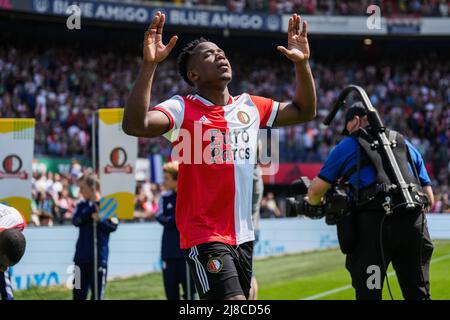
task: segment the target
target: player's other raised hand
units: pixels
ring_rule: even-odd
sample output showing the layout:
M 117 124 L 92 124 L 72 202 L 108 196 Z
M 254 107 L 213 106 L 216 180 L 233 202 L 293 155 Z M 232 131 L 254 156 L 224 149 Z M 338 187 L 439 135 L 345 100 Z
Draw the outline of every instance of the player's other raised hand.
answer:
M 162 36 L 163 28 L 165 20 L 165 15 L 158 11 L 153 18 L 151 23 L 147 31 L 145 32 L 143 50 L 143 56 L 144 62 L 152 62 L 157 63 L 163 61 L 169 54 L 174 47 L 177 41 L 178 37 L 176 36 L 172 36 L 168 44 L 164 45 L 162 41 Z
M 300 16 L 294 13 L 289 20 L 288 29 L 288 46 L 287 50 L 284 46 L 278 46 L 277 49 L 282 53 L 289 59 L 295 63 L 305 62 L 309 59 L 310 53 L 307 36 L 307 21 L 303 19 L 302 24 L 302 28 L 300 32 Z

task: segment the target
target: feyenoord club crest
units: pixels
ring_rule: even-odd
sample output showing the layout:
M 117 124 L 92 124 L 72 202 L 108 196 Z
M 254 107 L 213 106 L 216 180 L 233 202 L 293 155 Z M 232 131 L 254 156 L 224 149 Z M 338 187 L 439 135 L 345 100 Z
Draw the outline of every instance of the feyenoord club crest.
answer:
M 248 124 L 250 120 L 250 117 L 246 112 L 242 111 L 238 111 L 237 114 L 238 119 L 241 123 L 246 124 Z
M 1 169 L 0 172 L 0 179 L 16 179 L 25 180 L 29 177 L 28 176 L 27 172 L 24 170 L 21 171 L 23 164 L 22 160 L 18 155 L 12 154 L 7 156 L 6 156 L 2 162 L 3 172 Z
M 211 273 L 217 273 L 221 271 L 223 266 L 223 262 L 220 257 L 216 257 L 209 259 L 207 266 L 208 271 Z
M 116 173 L 126 173 L 130 174 L 134 171 L 131 165 L 127 163 L 127 154 L 123 147 L 115 147 L 111 152 L 110 157 L 110 161 L 112 165 L 109 165 L 105 166 L 104 171 L 105 174 Z

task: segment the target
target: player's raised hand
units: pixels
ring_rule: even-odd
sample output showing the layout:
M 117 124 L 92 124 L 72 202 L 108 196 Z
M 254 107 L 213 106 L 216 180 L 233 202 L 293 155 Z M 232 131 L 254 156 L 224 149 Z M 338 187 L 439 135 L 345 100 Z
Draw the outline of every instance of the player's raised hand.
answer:
M 174 35 L 166 46 L 162 42 L 162 33 L 165 20 L 165 15 L 158 11 L 153 18 L 151 23 L 148 29 L 145 33 L 144 40 L 143 52 L 143 56 L 144 62 L 153 62 L 157 63 L 163 61 L 169 54 L 174 47 L 177 41 L 178 37 Z
M 301 32 L 300 29 L 300 16 L 294 13 L 289 20 L 288 31 L 288 46 L 287 50 L 284 46 L 278 46 L 277 49 L 282 53 L 289 59 L 295 63 L 303 62 L 308 60 L 310 56 L 310 53 L 307 36 L 307 22 L 303 19 Z

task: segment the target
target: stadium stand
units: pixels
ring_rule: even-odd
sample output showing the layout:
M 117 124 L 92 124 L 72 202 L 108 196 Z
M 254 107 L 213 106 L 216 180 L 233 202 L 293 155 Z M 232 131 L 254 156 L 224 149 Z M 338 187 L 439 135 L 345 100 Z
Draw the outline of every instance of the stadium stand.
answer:
M 100 106 L 109 107 L 120 107 L 124 105 L 130 87 L 132 75 L 137 72 L 139 58 L 111 53 L 92 58 L 71 50 L 60 48 L 49 49 L 39 55 L 34 52 L 25 52 L 18 48 L 2 47 L 0 58 L 1 84 L 0 117 L 34 117 L 38 120 L 36 153 L 63 156 L 90 155 L 90 123 L 89 112 Z M 435 162 L 442 169 L 448 161 L 448 156 L 439 150 L 447 145 L 450 137 L 448 133 L 450 92 L 449 87 L 450 63 L 446 60 L 430 55 L 416 61 L 413 70 L 408 69 L 414 59 L 407 61 L 383 61 L 370 65 L 342 61 L 333 63 L 313 62 L 318 91 L 319 105 L 319 118 L 308 125 L 281 130 L 281 142 L 286 145 L 280 159 L 285 162 L 308 161 L 323 161 L 331 146 L 335 144 L 340 126 L 324 129 L 319 125 L 321 118 L 337 96 L 341 87 L 351 83 L 359 83 L 366 87 L 373 102 L 386 117 L 387 124 L 405 132 L 419 149 L 426 160 Z M 290 66 L 282 63 L 269 63 L 269 59 L 260 58 L 256 61 L 250 56 L 233 59 L 235 81 L 233 85 L 234 92 L 245 91 L 282 100 L 292 95 L 293 87 Z M 153 100 L 153 105 L 179 92 L 188 92 L 189 88 L 177 73 L 174 59 L 159 66 Z M 164 141 L 141 140 L 141 152 L 159 152 L 168 155 Z M 294 147 L 288 141 L 303 141 Z M 409 120 L 402 122 L 406 113 Z
M 417 0 L 411 1 L 397 0 L 379 1 L 370 1 L 366 0 L 360 1 L 347 0 L 343 1 L 321 0 L 168 0 L 159 2 L 164 5 L 173 4 L 178 6 L 193 7 L 204 7 L 213 6 L 216 8 L 226 8 L 233 12 L 256 11 L 263 11 L 281 14 L 295 12 L 302 14 L 317 15 L 364 15 L 367 7 L 370 5 L 378 5 L 385 14 L 410 14 L 424 16 L 437 16 L 448 17 L 448 1 L 444 0 L 421 1 Z M 139 0 L 122 0 L 122 2 L 133 3 L 147 3 L 151 1 Z M 155 3 L 155 1 L 150 2 Z

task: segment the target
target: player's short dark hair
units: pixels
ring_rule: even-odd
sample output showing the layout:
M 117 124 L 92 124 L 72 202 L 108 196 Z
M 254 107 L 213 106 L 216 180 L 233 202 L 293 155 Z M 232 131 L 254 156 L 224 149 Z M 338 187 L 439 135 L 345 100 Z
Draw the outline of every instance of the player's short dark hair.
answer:
M 6 255 L 9 261 L 14 265 L 18 263 L 21 259 L 25 252 L 26 244 L 26 240 L 22 232 L 16 229 L 8 229 L 0 233 L 0 252 Z
M 194 85 L 189 79 L 187 75 L 187 67 L 189 60 L 192 56 L 193 56 L 195 48 L 201 43 L 208 42 L 210 41 L 202 37 L 199 37 L 201 38 L 192 41 L 187 44 L 183 47 L 181 52 L 178 56 L 177 60 L 179 72 L 182 77 L 189 85 L 194 86 Z

